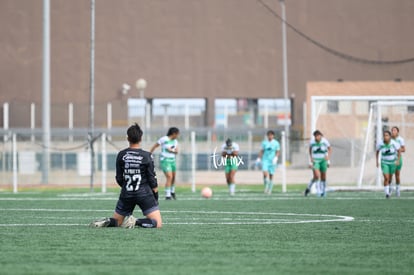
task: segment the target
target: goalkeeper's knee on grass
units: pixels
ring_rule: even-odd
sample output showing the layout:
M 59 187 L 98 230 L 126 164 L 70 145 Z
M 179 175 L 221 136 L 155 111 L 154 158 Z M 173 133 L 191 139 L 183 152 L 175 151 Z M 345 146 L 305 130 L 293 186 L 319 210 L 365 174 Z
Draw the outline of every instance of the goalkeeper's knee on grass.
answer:
M 145 218 L 143 219 L 137 219 L 135 225 L 144 228 L 157 228 L 157 221 L 154 219 Z
M 124 222 L 122 225 L 118 225 L 117 219 L 113 218 L 103 218 L 93 221 L 90 225 L 90 227 L 118 227 L 133 228 L 133 226 L 130 220 L 129 222 L 127 218 Z M 144 228 L 157 228 L 158 222 L 154 219 L 144 218 L 142 219 L 136 219 L 135 224 L 135 226 L 138 226 Z

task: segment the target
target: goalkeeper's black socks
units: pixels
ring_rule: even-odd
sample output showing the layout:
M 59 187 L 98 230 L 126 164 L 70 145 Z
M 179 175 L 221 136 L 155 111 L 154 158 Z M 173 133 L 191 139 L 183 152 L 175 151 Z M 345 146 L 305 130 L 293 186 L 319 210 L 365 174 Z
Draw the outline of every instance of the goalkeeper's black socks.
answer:
M 157 221 L 153 219 L 145 218 L 143 219 L 137 219 L 136 222 L 136 226 L 142 227 L 145 228 L 156 228 L 157 226 Z
M 108 218 L 110 219 L 110 221 L 107 227 L 118 227 L 118 223 L 116 219 L 112 218 Z

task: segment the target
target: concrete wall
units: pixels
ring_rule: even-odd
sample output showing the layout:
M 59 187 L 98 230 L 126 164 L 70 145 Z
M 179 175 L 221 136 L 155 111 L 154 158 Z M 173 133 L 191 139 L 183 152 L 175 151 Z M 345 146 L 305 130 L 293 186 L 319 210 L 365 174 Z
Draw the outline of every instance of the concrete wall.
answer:
M 114 118 L 118 124 L 127 123 L 127 98 L 120 93 L 122 83 L 128 83 L 132 86 L 138 78 L 144 77 L 148 82 L 145 97 L 198 97 L 207 98 L 207 125 L 212 126 L 214 119 L 214 98 L 266 98 L 283 96 L 282 85 L 281 23 L 255 0 L 98 0 L 96 6 L 96 104 L 101 107 L 112 101 Z M 412 31 L 414 24 L 414 2 L 410 0 L 286 0 L 287 20 L 298 29 L 320 42 L 334 49 L 360 57 L 378 60 L 395 60 L 414 56 L 414 38 Z M 41 104 L 42 32 L 42 0 L 0 0 L 0 103 L 9 102 L 16 105 L 27 106 L 32 102 Z M 88 126 L 89 73 L 90 0 L 52 0 L 51 4 L 52 104 L 64 106 L 71 102 L 82 109 L 75 112 L 75 128 Z M 311 81 L 334 81 L 339 78 L 349 81 L 380 81 L 396 79 L 414 80 L 414 63 L 386 66 L 361 64 L 339 58 L 317 47 L 288 29 L 288 50 L 289 96 L 295 96 L 295 125 L 300 129 L 303 119 L 302 105 L 306 98 L 306 82 Z M 28 127 L 29 120 L 20 107 L 11 109 L 12 127 Z M 64 107 L 60 107 L 53 112 L 52 127 L 65 127 L 67 112 Z M 106 118 L 97 108 L 96 125 L 105 125 Z M 264 0 L 271 7 L 280 14 L 279 0 Z M 38 107 L 36 126 L 41 127 L 41 113 Z M 133 87 L 131 96 L 138 97 L 138 92 Z

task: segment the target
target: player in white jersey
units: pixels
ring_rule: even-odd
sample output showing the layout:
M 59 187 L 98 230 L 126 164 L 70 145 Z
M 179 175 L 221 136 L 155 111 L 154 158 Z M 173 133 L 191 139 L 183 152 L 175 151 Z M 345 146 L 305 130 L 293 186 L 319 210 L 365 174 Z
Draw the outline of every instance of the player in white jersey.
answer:
M 165 174 L 166 180 L 165 188 L 166 200 L 176 199 L 175 189 L 176 167 L 176 156 L 178 153 L 178 143 L 177 139 L 180 133 L 179 129 L 175 127 L 171 127 L 168 131 L 166 136 L 161 137 L 152 147 L 150 151 L 152 154 L 157 147 L 161 146 L 161 151 L 160 158 L 161 168 Z
M 399 160 L 401 155 L 400 150 L 400 145 L 396 141 L 392 140 L 390 131 L 383 131 L 383 140 L 377 144 L 376 159 L 376 165 L 378 168 L 381 162 L 381 169 L 383 173 L 384 181 L 384 191 L 387 199 L 390 197 L 389 186 L 392 176 L 395 172 L 396 168 L 399 164 Z M 379 156 L 381 152 L 381 161 L 379 161 Z
M 316 183 L 316 187 L 318 196 L 324 197 L 326 194 L 326 173 L 329 166 L 329 161 L 331 154 L 331 147 L 329 142 L 318 129 L 313 134 L 314 138 L 311 140 L 309 148 L 310 163 L 313 173 L 313 177 L 307 187 L 304 193 L 306 197 L 309 193 L 313 184 Z
M 230 195 L 234 196 L 235 192 L 235 175 L 237 171 L 238 167 L 238 161 L 239 145 L 231 140 L 232 139 L 227 139 L 225 143 L 221 146 L 223 161 L 225 164 L 225 174 L 226 180 L 229 190 Z
M 400 195 L 400 175 L 403 164 L 403 160 L 402 155 L 405 151 L 405 142 L 403 138 L 399 135 L 399 128 L 395 126 L 391 128 L 391 134 L 392 140 L 396 141 L 400 146 L 400 150 L 401 154 L 399 161 L 399 165 L 396 166 L 395 176 L 396 190 L 396 196 L 399 197 Z M 390 187 L 391 185 L 392 180 L 391 178 Z

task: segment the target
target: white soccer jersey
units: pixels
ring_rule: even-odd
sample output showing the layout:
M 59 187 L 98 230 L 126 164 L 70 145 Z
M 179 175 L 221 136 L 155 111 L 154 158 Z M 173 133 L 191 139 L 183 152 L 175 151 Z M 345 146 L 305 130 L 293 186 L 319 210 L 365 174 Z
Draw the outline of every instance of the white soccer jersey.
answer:
M 393 163 L 397 160 L 398 152 L 399 148 L 400 150 L 400 146 L 397 141 L 391 140 L 390 141 L 388 144 L 386 144 L 382 141 L 378 144 L 377 145 L 377 151 L 380 151 L 381 155 L 381 162 L 388 163 Z
M 312 158 L 316 160 L 321 159 L 325 159 L 325 158 L 328 153 L 328 148 L 330 147 L 330 143 L 329 142 L 326 138 L 322 137 L 320 141 L 321 142 L 316 142 L 315 138 L 314 140 L 313 138 L 310 143 L 311 153 Z
M 397 142 L 400 146 L 401 147 L 405 146 L 405 142 L 403 138 L 400 136 L 396 137 L 398 138 L 392 139 Z
M 237 143 L 233 142 L 232 141 L 232 146 L 228 147 L 227 147 L 226 143 L 223 144 L 221 150 L 222 148 L 222 152 L 226 152 L 229 155 L 236 151 L 238 152 L 239 150 L 239 145 Z
M 175 139 L 171 139 L 167 136 L 164 136 L 160 138 L 157 143 L 161 146 L 161 160 L 166 159 L 174 159 L 176 158 L 176 154 L 168 151 L 168 149 L 173 149 L 177 148 L 178 144 L 178 141 Z

